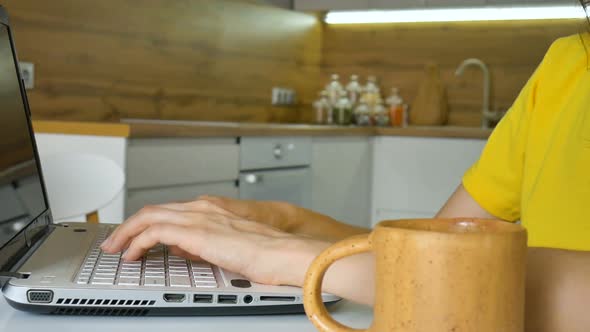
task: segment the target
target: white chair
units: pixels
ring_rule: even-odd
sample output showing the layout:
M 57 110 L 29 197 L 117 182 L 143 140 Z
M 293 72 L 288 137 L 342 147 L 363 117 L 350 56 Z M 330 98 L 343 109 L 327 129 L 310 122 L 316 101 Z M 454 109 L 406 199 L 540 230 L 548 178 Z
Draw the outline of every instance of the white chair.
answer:
M 105 220 L 104 216 L 118 216 L 123 217 L 123 206 L 114 206 L 115 213 L 106 209 L 113 200 L 124 190 L 125 176 L 120 166 L 112 160 L 99 155 L 72 153 L 61 153 L 63 154 L 40 155 L 41 163 L 49 201 L 53 217 L 56 222 L 65 221 L 84 221 L 95 222 L 102 221 L 119 222 L 123 220 Z

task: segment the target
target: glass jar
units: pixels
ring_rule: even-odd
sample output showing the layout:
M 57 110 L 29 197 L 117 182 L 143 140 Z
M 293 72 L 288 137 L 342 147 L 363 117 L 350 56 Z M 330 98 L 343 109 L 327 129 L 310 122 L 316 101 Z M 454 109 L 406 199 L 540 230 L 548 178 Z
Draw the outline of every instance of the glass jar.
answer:
M 356 108 L 354 112 L 355 123 L 359 126 L 370 126 L 371 124 L 371 118 L 369 108 L 365 102 L 360 102 L 358 106 Z
M 314 118 L 314 124 L 326 124 L 329 122 L 328 119 L 329 111 L 330 107 L 327 96 L 327 92 L 324 90 L 319 94 L 319 98 L 313 103 L 314 111 L 315 109 Z
M 338 100 L 336 104 L 333 108 L 334 119 L 336 124 L 341 125 L 347 125 L 351 124 L 352 116 L 352 106 L 347 96 L 347 92 L 343 90 L 340 94 L 340 98 Z

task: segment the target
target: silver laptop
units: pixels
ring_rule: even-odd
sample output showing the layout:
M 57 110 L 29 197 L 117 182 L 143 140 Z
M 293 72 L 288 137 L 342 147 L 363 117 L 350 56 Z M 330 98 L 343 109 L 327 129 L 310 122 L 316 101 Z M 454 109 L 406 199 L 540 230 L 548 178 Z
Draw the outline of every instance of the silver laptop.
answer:
M 30 113 L 23 82 L 20 77 L 16 55 L 6 12 L 0 6 L 0 284 L 6 300 L 16 309 L 51 314 L 138 316 L 151 315 L 225 315 L 270 314 L 303 312 L 301 288 L 282 286 L 270 286 L 254 283 L 240 276 L 203 261 L 194 261 L 169 254 L 165 246 L 155 246 L 138 262 L 122 262 L 120 254 L 104 254 L 98 247 L 113 229 L 113 225 L 77 223 L 54 224 L 47 198 L 30 119 Z M 324 293 L 324 300 L 328 305 L 337 302 L 340 298 Z

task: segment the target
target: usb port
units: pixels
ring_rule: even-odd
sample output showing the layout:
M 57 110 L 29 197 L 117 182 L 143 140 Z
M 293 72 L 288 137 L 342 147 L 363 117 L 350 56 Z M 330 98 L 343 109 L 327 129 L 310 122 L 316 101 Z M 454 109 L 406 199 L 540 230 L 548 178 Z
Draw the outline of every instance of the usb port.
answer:
M 237 302 L 237 296 L 235 295 L 219 295 L 218 298 L 218 303 L 221 304 L 236 304 Z
M 212 303 L 213 301 L 213 295 L 205 294 L 195 294 L 193 297 L 193 302 L 196 303 Z

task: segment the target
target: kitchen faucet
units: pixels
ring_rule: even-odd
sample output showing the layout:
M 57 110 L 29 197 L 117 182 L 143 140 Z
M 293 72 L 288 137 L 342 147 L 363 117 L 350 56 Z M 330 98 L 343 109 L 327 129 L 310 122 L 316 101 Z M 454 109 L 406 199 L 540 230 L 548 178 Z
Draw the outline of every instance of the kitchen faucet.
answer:
M 490 111 L 490 95 L 491 79 L 489 70 L 486 64 L 482 60 L 474 58 L 470 58 L 463 61 L 454 74 L 457 76 L 461 76 L 464 72 L 467 67 L 472 66 L 476 66 L 480 68 L 483 72 L 483 99 L 482 120 L 481 125 L 484 130 L 490 128 L 490 121 L 498 121 L 503 114 L 500 112 L 494 112 Z

